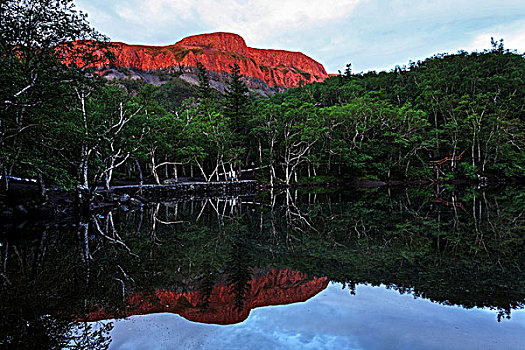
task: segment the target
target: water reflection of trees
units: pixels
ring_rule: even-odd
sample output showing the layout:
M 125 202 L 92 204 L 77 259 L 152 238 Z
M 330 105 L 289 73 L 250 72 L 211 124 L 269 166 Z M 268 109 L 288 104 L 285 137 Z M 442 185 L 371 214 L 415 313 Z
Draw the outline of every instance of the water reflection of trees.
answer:
M 244 295 L 257 269 L 272 267 L 288 267 L 314 276 L 324 276 L 347 285 L 353 293 L 357 283 L 382 284 L 399 291 L 446 304 L 455 304 L 467 307 L 490 307 L 500 310 L 500 317 L 508 317 L 512 309 L 522 308 L 525 297 L 525 281 L 519 278 L 524 268 L 524 197 L 517 188 L 471 190 L 442 187 L 426 189 L 378 189 L 322 192 L 294 191 L 270 192 L 254 197 L 218 198 L 164 203 L 132 208 L 124 207 L 102 211 L 73 225 L 69 223 L 32 226 L 3 236 L 1 245 L 2 321 L 2 339 L 25 339 L 30 336 L 41 344 L 61 344 L 77 319 L 90 312 L 95 305 L 118 318 L 126 307 L 123 301 L 128 293 L 138 292 L 145 293 L 164 288 L 180 292 L 201 289 L 204 308 L 214 285 L 229 285 L 238 307 L 243 308 Z M 41 333 L 33 329 L 38 323 Z
M 318 226 L 323 238 L 312 232 L 304 239 L 302 247 L 305 254 L 316 255 L 320 269 L 314 267 L 311 271 L 315 273 L 322 271 L 332 279 L 342 282 L 364 282 L 389 285 L 396 289 L 448 304 L 457 304 L 467 307 L 494 307 L 500 309 L 500 315 L 508 315 L 511 309 L 523 307 L 524 283 L 518 278 L 523 268 L 523 248 L 524 244 L 523 223 L 523 197 L 518 190 L 510 189 L 501 192 L 456 190 L 451 189 L 436 189 L 435 195 L 429 195 L 428 191 L 410 190 L 396 191 L 387 196 L 382 191 L 371 191 L 364 195 L 354 194 L 352 200 L 328 204 L 321 207 L 310 206 L 314 226 Z M 332 239 L 339 243 L 329 248 L 329 254 L 321 250 L 320 254 L 315 254 L 320 241 L 327 246 Z M 343 269 L 337 263 L 343 263 Z
M 479 190 L 456 189 L 451 187 L 437 187 L 426 189 L 379 189 L 326 193 L 314 193 L 306 191 L 286 191 L 270 193 L 254 198 L 207 199 L 202 201 L 171 203 L 169 209 L 155 209 L 155 217 L 165 223 L 178 223 L 173 225 L 159 224 L 147 234 L 163 242 L 148 256 L 156 261 L 152 269 L 158 271 L 159 261 L 171 261 L 177 268 L 177 278 L 163 274 L 166 278 L 161 285 L 177 282 L 184 289 L 201 288 L 203 283 L 211 284 L 209 276 L 217 276 L 216 283 L 235 282 L 227 270 L 233 266 L 286 266 L 318 276 L 328 276 L 333 280 L 352 285 L 359 283 L 385 284 L 404 292 L 408 292 L 440 302 L 473 307 L 495 307 L 508 314 L 511 309 L 522 307 L 524 291 L 523 281 L 515 278 L 523 268 L 523 217 L 524 199 L 519 189 Z M 149 209 L 125 213 L 125 232 L 133 232 L 139 211 L 143 217 Z M 241 265 L 232 262 L 247 257 Z M 139 256 L 145 256 L 144 252 L 136 251 Z
M 80 318 L 88 312 L 88 302 L 94 299 L 93 281 L 89 279 L 90 270 L 89 266 L 90 254 L 86 253 L 84 236 L 72 235 L 71 226 L 67 224 L 67 234 L 61 226 L 49 225 L 45 227 L 32 227 L 27 231 L 8 232 L 1 240 L 0 250 L 2 259 L 2 282 L 0 308 L 0 347 L 7 349 L 61 349 L 67 346 L 77 349 L 106 349 L 110 342 L 109 332 L 113 323 L 97 324 L 80 324 L 74 321 L 76 317 Z M 78 228 L 79 233 L 84 232 L 81 224 Z

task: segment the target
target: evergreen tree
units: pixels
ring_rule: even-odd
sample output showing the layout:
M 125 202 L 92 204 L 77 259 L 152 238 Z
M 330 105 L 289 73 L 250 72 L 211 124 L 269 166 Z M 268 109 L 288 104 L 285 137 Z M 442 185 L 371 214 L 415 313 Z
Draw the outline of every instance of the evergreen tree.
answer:
M 197 62 L 197 76 L 199 84 L 198 91 L 198 97 L 202 99 L 203 100 L 209 99 L 213 97 L 213 89 L 210 84 L 210 80 L 206 68 L 199 62 Z
M 351 63 L 348 63 L 346 66 L 345 72 L 344 74 L 346 78 L 350 78 L 352 75 Z
M 230 118 L 233 131 L 237 133 L 244 133 L 251 104 L 250 105 L 249 91 L 242 78 L 239 65 L 237 63 L 230 67 L 231 69 L 231 78 L 226 95 L 226 101 L 224 105 L 224 115 Z

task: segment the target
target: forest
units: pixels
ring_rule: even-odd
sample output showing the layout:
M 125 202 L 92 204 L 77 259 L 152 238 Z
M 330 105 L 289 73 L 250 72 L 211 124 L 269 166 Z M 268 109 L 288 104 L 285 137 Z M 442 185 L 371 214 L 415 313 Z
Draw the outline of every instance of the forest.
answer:
M 160 183 L 184 178 L 205 181 L 228 180 L 234 170 L 242 178 L 255 178 L 271 187 L 310 183 L 363 181 L 437 181 L 522 178 L 525 173 L 525 114 L 525 58 L 523 54 L 506 50 L 502 40 L 492 40 L 492 50 L 441 54 L 385 72 L 353 73 L 349 63 L 345 71 L 320 83 L 305 85 L 268 98 L 260 98 L 248 90 L 237 66 L 232 66 L 227 92 L 222 95 L 210 85 L 207 71 L 198 66 L 199 87 L 187 86 L 174 75 L 168 83 L 157 86 L 122 80 L 107 81 L 93 67 L 109 41 L 89 25 L 85 14 L 76 11 L 72 1 L 34 1 L 30 7 L 23 2 L 7 1 L 0 5 L 0 166 L 3 190 L 7 190 L 11 178 L 32 178 L 44 188 L 84 191 L 90 196 L 100 185 L 108 188 L 117 183 Z M 87 43 L 80 48 L 70 44 L 78 41 Z

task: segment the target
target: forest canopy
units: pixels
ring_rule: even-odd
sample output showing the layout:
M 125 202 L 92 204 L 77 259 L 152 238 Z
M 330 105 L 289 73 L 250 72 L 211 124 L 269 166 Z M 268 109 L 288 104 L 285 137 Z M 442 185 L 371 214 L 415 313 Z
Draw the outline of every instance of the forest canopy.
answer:
M 5 1 L 0 6 L 0 165 L 4 189 L 8 188 L 8 177 L 28 177 L 66 189 L 78 188 L 92 193 L 97 186 L 109 187 L 121 180 L 160 182 L 172 177 L 174 169 L 180 176 L 207 181 L 225 180 L 232 171 L 275 185 L 291 185 L 295 183 L 365 179 L 384 180 L 439 180 L 513 177 L 525 175 L 524 131 L 525 73 L 525 56 L 504 49 L 503 42 L 493 42 L 493 49 L 483 52 L 442 54 L 387 72 L 352 73 L 350 64 L 344 73 L 324 81 L 292 89 L 268 99 L 258 98 L 249 92 L 237 66 L 231 66 L 231 80 L 224 95 L 211 87 L 204 67 L 199 69 L 200 88 L 189 87 L 175 77 L 162 86 L 105 80 L 89 68 L 66 65 L 75 55 L 90 63 L 100 58 L 101 47 L 83 46 L 82 52 L 68 50 L 68 42 L 93 39 L 103 46 L 106 39 L 89 25 L 85 14 L 76 11 L 71 0 L 39 1 Z

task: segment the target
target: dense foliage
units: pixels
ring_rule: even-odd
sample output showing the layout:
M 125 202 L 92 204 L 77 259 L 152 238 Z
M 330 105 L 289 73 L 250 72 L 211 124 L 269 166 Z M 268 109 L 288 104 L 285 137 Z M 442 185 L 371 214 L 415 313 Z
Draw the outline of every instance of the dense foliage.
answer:
M 524 175 L 525 171 L 524 145 L 525 61 L 523 56 L 503 50 L 502 43 L 494 46 L 493 50 L 480 53 L 459 52 L 453 55 L 439 55 L 403 68 L 396 67 L 394 71 L 334 77 L 321 84 L 310 85 L 279 98 L 283 103 L 292 100 L 313 104 L 330 131 L 325 146 L 315 152 L 317 158 L 329 165 L 330 155 L 352 173 L 368 176 L 373 175 L 383 179 L 388 178 L 454 177 L 458 176 L 471 177 L 477 174 L 504 176 Z
M 232 173 L 254 176 L 273 185 L 312 181 L 368 179 L 389 180 L 397 179 L 434 180 L 461 178 L 522 176 L 525 172 L 524 104 L 525 100 L 525 61 L 523 55 L 504 50 L 502 43 L 494 43 L 492 50 L 481 53 L 460 52 L 452 55 L 439 55 L 389 72 L 352 74 L 349 64 L 344 74 L 329 78 L 325 82 L 304 86 L 267 99 L 257 99 L 250 95 L 236 66 L 232 67 L 231 81 L 223 96 L 212 87 L 203 66 L 198 67 L 199 89 L 193 89 L 176 77 L 161 86 L 118 81 L 112 83 L 87 70 L 68 66 L 64 62 L 92 62 L 98 58 L 92 54 L 93 48 L 81 46 L 83 52 L 72 52 L 64 42 L 102 38 L 87 24 L 85 15 L 75 11 L 71 1 L 8 1 L 1 4 L 2 17 L 0 54 L 1 90 L 0 113 L 0 167 L 4 175 L 39 178 L 42 183 L 51 183 L 63 188 L 77 188 L 89 193 L 98 185 L 110 186 L 117 179 L 161 181 L 173 177 L 201 178 L 207 181 L 225 179 Z

